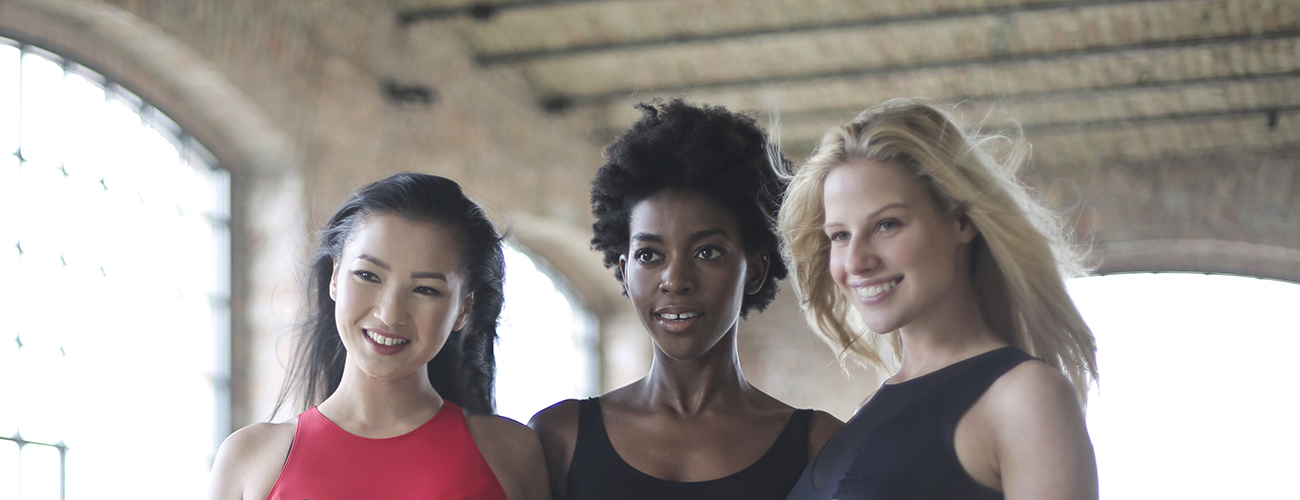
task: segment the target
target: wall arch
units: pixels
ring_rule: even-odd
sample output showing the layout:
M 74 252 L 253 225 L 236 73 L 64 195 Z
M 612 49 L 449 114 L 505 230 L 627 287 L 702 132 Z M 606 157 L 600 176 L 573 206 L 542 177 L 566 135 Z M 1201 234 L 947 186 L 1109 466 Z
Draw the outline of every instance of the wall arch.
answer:
M 1102 261 L 1094 273 L 1103 274 L 1138 272 L 1191 272 L 1242 275 L 1300 283 L 1300 250 L 1288 248 L 1244 242 L 1190 239 L 1161 239 L 1106 243 L 1096 249 L 1102 256 Z

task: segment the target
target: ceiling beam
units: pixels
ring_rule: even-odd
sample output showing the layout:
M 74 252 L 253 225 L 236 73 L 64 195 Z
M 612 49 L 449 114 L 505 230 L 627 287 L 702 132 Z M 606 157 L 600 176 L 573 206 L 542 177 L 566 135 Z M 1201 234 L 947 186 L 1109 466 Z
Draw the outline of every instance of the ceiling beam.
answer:
M 398 25 L 407 26 L 417 23 L 437 21 L 460 17 L 468 17 L 482 22 L 487 21 L 502 11 L 587 3 L 603 2 L 607 0 L 498 0 L 494 1 L 479 1 L 456 6 L 448 6 L 402 9 L 397 12 Z
M 724 81 L 648 88 L 623 88 L 584 95 L 554 94 L 544 96 L 538 103 L 563 102 L 568 106 L 600 105 L 634 95 L 652 96 L 665 95 L 679 95 L 689 91 L 714 90 L 736 87 L 758 87 L 821 80 L 877 77 L 904 72 L 914 72 L 965 67 L 976 69 L 987 66 L 1079 59 L 1103 55 L 1114 55 L 1132 52 L 1153 51 L 1159 52 L 1198 47 L 1219 47 L 1228 45 L 1300 38 L 1300 30 L 1289 30 L 1255 35 L 1236 35 L 1185 40 L 1149 42 L 1137 44 L 1068 50 L 1045 53 L 1031 53 L 989 57 L 985 58 L 935 62 L 910 65 L 889 66 L 762 78 L 749 78 Z
M 1182 0 L 1084 0 L 1064 3 L 1060 0 L 1031 0 L 1026 3 L 991 7 L 972 6 L 946 11 L 922 12 L 896 16 L 888 16 L 767 26 L 762 28 L 728 32 L 715 32 L 695 34 L 682 34 L 660 38 L 601 43 L 585 43 L 559 49 L 543 49 L 494 54 L 477 54 L 474 59 L 481 65 L 513 64 L 543 60 L 564 58 L 593 53 L 712 42 L 772 35 L 796 35 L 828 30 L 873 28 L 887 25 L 939 21 L 978 16 L 1005 15 L 1059 9 L 1073 9 L 1116 4 L 1159 3 L 1175 3 Z

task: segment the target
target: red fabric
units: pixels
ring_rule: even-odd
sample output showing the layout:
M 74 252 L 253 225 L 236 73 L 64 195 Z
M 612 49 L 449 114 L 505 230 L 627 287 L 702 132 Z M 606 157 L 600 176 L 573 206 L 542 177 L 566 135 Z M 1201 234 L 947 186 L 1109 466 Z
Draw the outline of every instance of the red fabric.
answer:
M 404 435 L 381 439 L 364 438 L 349 433 L 328 420 L 314 407 L 299 415 L 295 438 L 283 469 L 267 500 L 455 499 L 506 500 L 505 493 L 473 441 L 460 408 L 448 401 L 433 418 L 418 428 Z

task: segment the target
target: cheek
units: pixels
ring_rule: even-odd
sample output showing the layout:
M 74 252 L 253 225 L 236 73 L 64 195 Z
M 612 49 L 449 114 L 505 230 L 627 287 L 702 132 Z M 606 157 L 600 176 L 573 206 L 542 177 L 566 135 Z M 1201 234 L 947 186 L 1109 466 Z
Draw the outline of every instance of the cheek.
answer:
M 843 287 L 847 275 L 844 264 L 845 254 L 845 249 L 836 247 L 832 247 L 829 252 L 828 261 L 829 272 L 834 282 L 838 286 Z

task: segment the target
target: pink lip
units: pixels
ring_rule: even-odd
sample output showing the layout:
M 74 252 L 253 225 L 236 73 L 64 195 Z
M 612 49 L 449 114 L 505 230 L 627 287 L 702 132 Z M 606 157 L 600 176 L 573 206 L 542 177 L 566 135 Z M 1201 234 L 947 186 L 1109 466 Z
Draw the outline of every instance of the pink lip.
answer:
M 387 337 L 404 340 L 408 340 L 408 342 L 396 345 L 387 345 L 381 344 L 375 341 L 368 335 L 363 332 L 363 336 L 371 350 L 382 355 L 394 355 L 401 351 L 410 345 L 409 339 L 380 330 L 376 329 L 365 329 Z

